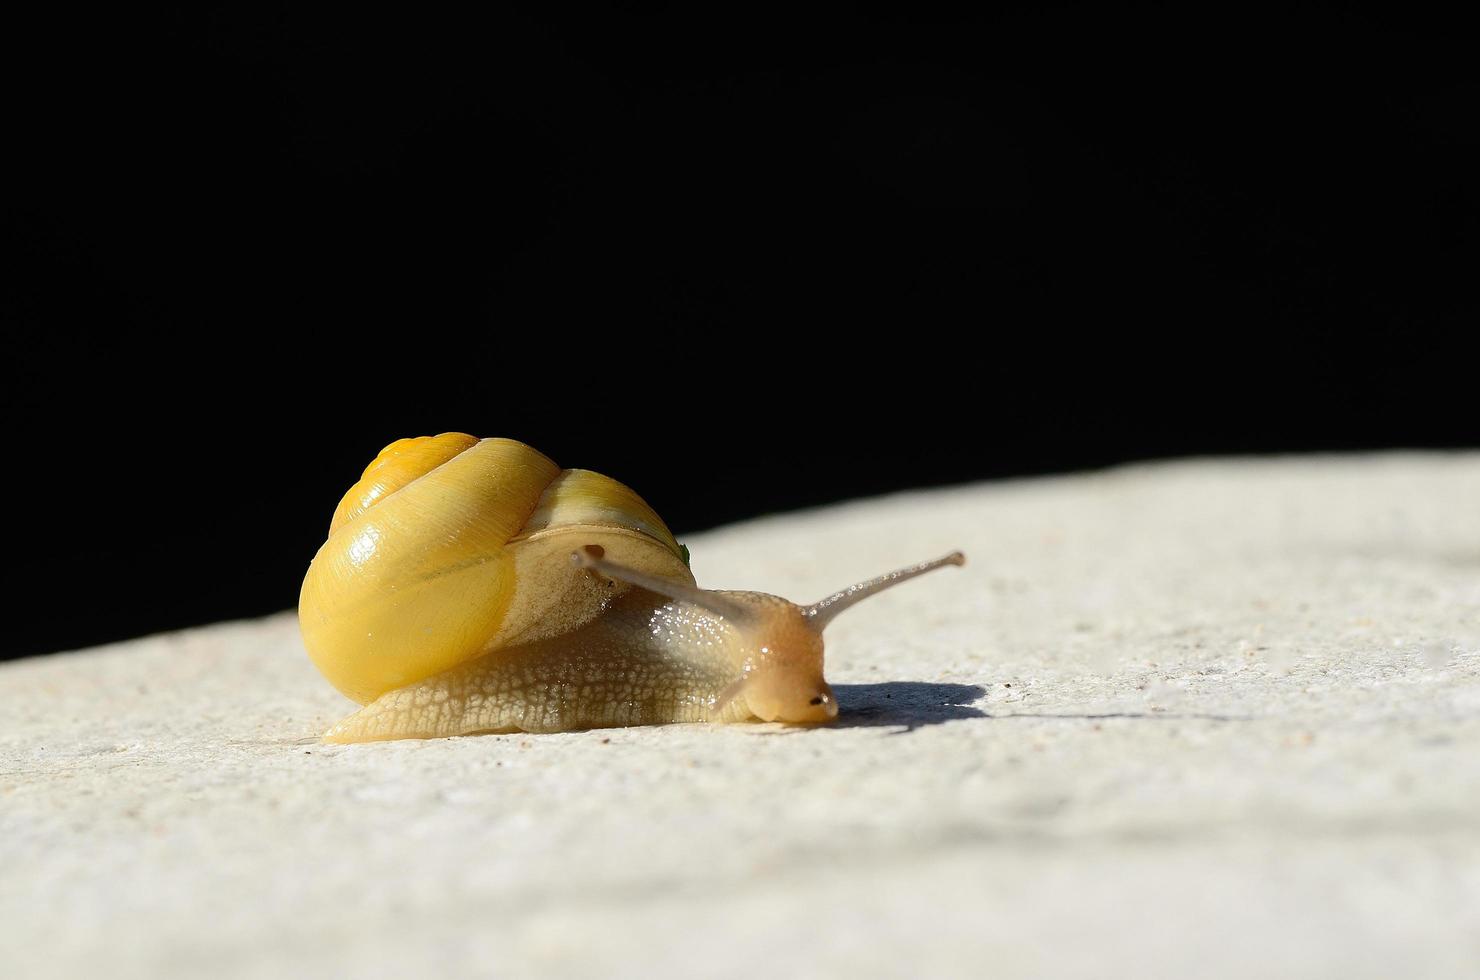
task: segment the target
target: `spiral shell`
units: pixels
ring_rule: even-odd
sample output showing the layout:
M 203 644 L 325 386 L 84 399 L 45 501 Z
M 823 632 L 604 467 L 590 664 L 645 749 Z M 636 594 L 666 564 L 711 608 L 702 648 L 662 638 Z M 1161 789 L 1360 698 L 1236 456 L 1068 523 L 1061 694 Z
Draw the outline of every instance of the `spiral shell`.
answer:
M 309 567 L 300 595 L 299 616 L 305 643 L 313 662 L 333 685 L 360 704 L 511 645 L 571 632 L 593 619 L 625 586 L 605 582 L 573 566 L 568 556 L 579 547 L 598 546 L 615 562 L 690 586 L 694 585 L 682 550 L 664 523 L 640 497 L 621 483 L 588 470 L 564 470 L 530 446 L 508 439 L 478 439 L 458 432 L 393 442 L 378 455 L 336 507 L 328 538 Z

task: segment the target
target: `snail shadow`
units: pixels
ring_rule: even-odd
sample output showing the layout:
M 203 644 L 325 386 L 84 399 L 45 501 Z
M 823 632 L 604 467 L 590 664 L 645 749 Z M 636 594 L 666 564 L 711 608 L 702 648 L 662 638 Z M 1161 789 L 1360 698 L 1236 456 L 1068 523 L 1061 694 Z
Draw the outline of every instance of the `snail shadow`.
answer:
M 894 727 L 902 729 L 898 734 L 903 734 L 922 727 L 966 719 L 987 717 L 986 713 L 972 705 L 986 696 L 986 689 L 978 685 L 922 682 L 886 682 L 871 684 L 839 684 L 832 687 L 839 703 L 839 718 L 829 727 L 840 728 L 871 727 Z

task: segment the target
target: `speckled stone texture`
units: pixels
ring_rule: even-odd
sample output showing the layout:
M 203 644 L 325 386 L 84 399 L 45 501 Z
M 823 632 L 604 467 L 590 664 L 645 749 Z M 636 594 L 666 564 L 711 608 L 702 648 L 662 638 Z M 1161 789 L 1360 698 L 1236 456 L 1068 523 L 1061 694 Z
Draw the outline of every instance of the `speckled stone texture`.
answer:
M 351 707 L 310 667 L 289 614 L 0 666 L 0 976 L 30 977 L 576 976 L 1477 977 L 1480 961 L 1480 453 L 1177 463 L 903 495 L 748 523 L 689 538 L 700 583 L 812 599 L 867 575 L 962 546 L 971 560 L 861 605 L 829 629 L 829 671 L 845 716 L 828 730 L 706 725 L 333 746 L 312 739 Z

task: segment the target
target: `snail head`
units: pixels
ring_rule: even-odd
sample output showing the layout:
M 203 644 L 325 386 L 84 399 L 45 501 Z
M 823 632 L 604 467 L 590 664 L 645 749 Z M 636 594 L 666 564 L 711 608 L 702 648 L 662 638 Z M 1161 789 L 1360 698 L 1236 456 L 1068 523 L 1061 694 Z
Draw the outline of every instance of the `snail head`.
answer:
M 572 555 L 574 562 L 597 572 L 706 609 L 730 622 L 745 638 L 747 652 L 741 675 L 718 694 L 711 709 L 716 715 L 731 702 L 741 697 L 749 711 L 761 720 L 797 724 L 827 723 L 837 717 L 839 707 L 834 693 L 823 677 L 823 630 L 840 613 L 874 594 L 945 565 L 964 565 L 964 554 L 955 551 L 941 558 L 900 569 L 857 584 L 805 607 L 766 593 L 703 590 L 648 576 L 604 560 L 594 549 L 585 549 Z

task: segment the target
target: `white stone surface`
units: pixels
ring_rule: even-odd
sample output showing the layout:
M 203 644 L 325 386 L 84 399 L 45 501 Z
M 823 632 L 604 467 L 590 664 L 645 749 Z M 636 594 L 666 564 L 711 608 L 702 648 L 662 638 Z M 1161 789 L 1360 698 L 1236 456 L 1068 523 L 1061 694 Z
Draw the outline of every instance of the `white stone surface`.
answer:
M 328 747 L 311 738 L 350 707 L 307 664 L 291 615 L 222 625 L 0 667 L 0 976 L 15 977 L 639 976 L 1480 977 L 1480 453 L 1179 463 L 905 495 L 747 523 L 690 538 L 700 583 L 812 598 L 877 571 L 963 546 L 971 564 L 911 584 L 848 613 L 829 631 L 829 672 L 846 714 L 829 730 L 689 726 Z

